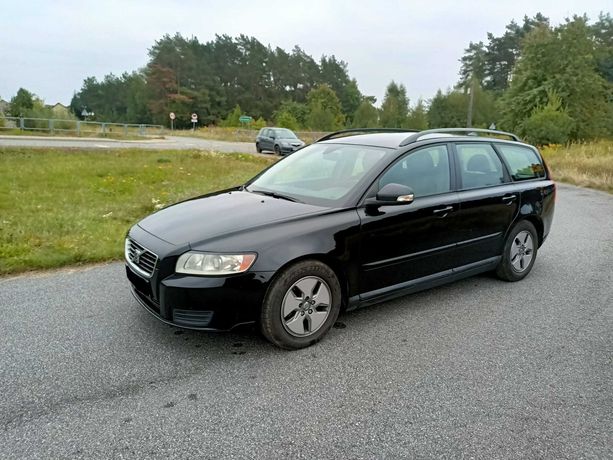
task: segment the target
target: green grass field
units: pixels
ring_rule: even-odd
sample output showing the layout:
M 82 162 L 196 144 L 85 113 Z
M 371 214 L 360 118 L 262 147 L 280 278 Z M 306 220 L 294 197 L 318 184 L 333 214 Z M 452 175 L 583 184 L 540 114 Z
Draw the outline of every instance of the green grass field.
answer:
M 144 216 L 165 205 L 190 197 L 242 183 L 271 163 L 274 159 L 244 154 L 219 154 L 194 151 L 168 151 L 126 150 L 96 151 L 53 149 L 0 148 L 0 275 L 76 264 L 119 259 L 122 255 L 122 241 L 129 227 Z

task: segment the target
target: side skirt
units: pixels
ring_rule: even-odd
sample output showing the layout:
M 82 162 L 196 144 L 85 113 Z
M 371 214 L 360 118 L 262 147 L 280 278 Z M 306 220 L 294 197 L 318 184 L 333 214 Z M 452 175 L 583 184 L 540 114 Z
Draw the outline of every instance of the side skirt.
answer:
M 501 259 L 501 255 L 455 268 L 405 282 L 373 291 L 368 292 L 349 298 L 347 311 L 368 306 L 402 296 L 425 290 L 469 277 L 495 269 Z

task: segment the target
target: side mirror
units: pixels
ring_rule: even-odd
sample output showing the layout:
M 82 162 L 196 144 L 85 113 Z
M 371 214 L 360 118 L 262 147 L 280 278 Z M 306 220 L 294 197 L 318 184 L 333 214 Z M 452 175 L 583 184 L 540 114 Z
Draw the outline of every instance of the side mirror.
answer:
M 370 198 L 366 200 L 366 205 L 377 207 L 382 206 L 405 205 L 412 203 L 414 200 L 414 192 L 410 187 L 395 183 L 389 183 L 382 187 L 377 194 L 375 198 Z
M 276 136 L 273 132 L 271 135 L 270 133 L 270 138 L 274 140 L 275 138 L 276 140 Z

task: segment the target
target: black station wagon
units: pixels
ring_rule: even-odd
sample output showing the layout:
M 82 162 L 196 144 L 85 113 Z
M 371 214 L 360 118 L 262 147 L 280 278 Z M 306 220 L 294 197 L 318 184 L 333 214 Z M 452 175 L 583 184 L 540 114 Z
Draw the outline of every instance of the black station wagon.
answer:
M 497 131 L 460 128 L 416 132 L 384 130 L 349 130 L 333 133 L 279 161 L 243 185 L 175 204 L 148 216 L 130 229 L 125 243 L 126 269 L 135 299 L 159 320 L 179 327 L 204 330 L 227 330 L 242 324 L 255 323 L 270 342 L 287 349 L 303 348 L 317 342 L 331 327 L 341 312 L 492 270 L 504 281 L 519 281 L 529 273 L 552 224 L 556 187 L 537 149 L 520 141 L 515 135 Z

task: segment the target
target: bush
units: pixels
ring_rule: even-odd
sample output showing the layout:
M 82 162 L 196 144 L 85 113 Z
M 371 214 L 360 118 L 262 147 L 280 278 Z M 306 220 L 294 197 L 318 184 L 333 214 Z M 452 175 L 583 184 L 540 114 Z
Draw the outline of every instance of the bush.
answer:
M 574 126 L 574 120 L 567 114 L 566 110 L 562 107 L 560 99 L 554 91 L 548 92 L 548 100 L 547 105 L 534 109 L 530 117 L 522 122 L 519 127 L 520 134 L 530 143 L 541 145 L 558 144 L 563 144 L 568 142 L 572 130 Z
M 267 126 L 267 122 L 261 117 L 259 117 L 256 121 L 251 124 L 251 127 L 254 129 L 259 129 L 263 128 Z
M 283 112 L 278 113 L 276 119 L 276 124 L 277 126 L 290 129 L 294 131 L 298 130 L 299 126 L 297 121 L 295 117 L 290 113 L 286 111 L 281 111 Z
M 223 127 L 240 127 L 241 125 L 239 120 L 242 114 L 242 111 L 239 105 L 236 105 L 235 107 L 220 124 Z

